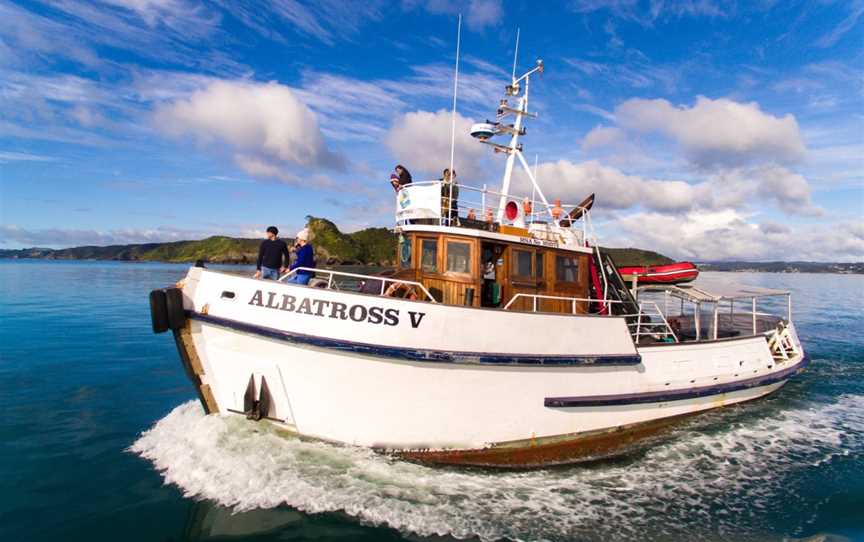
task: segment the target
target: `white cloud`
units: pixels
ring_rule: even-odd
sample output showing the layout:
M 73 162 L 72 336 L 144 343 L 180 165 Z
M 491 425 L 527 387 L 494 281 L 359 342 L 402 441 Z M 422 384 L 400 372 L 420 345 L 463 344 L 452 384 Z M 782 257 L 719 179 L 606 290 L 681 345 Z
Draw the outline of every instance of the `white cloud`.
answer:
M 382 3 L 375 1 L 358 2 L 347 0 L 319 0 L 315 2 L 302 2 L 295 0 L 275 0 L 264 3 L 255 1 L 233 0 L 217 0 L 221 7 L 247 26 L 266 37 L 283 43 L 289 41 L 273 22 L 280 19 L 290 24 L 300 33 L 313 37 L 330 46 L 339 40 L 354 38 L 365 23 L 382 19 Z
M 864 2 L 857 0 L 846 4 L 849 8 L 850 14 L 830 31 L 822 36 L 814 43 L 817 47 L 824 48 L 830 47 L 837 43 L 840 39 L 854 27 L 864 12 Z M 857 39 L 860 45 L 860 34 Z
M 615 168 L 605 166 L 595 160 L 578 163 L 562 160 L 539 164 L 537 170 L 538 181 L 549 199 L 559 198 L 566 202 L 573 203 L 577 202 L 591 193 L 597 193 L 597 208 L 625 209 L 641 206 L 646 208 L 668 212 L 681 212 L 690 209 L 694 204 L 694 188 L 684 181 L 646 179 L 636 175 L 628 175 Z M 517 170 L 516 177 L 523 190 L 530 191 L 527 178 L 521 170 Z
M 24 152 L 6 151 L 0 151 L 0 163 L 21 161 L 26 162 L 49 162 L 57 160 L 53 157 L 47 156 Z
M 702 260 L 763 260 L 864 261 L 864 225 L 852 222 L 800 226 L 794 227 L 768 222 L 761 224 L 749 222 L 747 216 L 731 209 L 715 212 L 691 212 L 672 221 L 668 215 L 656 213 L 639 213 L 621 218 L 614 224 L 623 233 L 604 241 L 611 246 L 633 246 L 648 247 L 675 258 Z
M 650 0 L 648 7 L 638 0 L 575 0 L 569 4 L 572 10 L 577 13 L 591 13 L 601 11 L 607 11 L 615 17 L 636 22 L 644 26 L 650 27 L 659 19 L 672 19 L 688 17 L 715 17 L 722 18 L 730 16 L 733 11 L 728 6 L 720 7 L 717 2 L 709 0 L 678 0 L 671 2 L 664 0 Z
M 386 144 L 397 161 L 405 165 L 409 170 L 430 174 L 436 178 L 440 175 L 444 168 L 449 167 L 451 142 L 451 112 L 442 109 L 436 112 L 420 111 L 406 113 L 397 119 L 386 136 Z M 454 166 L 461 178 L 477 178 L 480 174 L 479 162 L 490 150 L 472 138 L 469 133 L 473 120 L 456 113 L 456 140 Z
M 805 155 L 805 148 L 796 119 L 790 114 L 778 118 L 762 111 L 756 102 L 740 103 L 724 98 L 714 100 L 700 96 L 693 107 L 674 106 L 664 99 L 631 99 L 618 106 L 614 112 L 618 126 L 633 132 L 660 133 L 672 138 L 678 143 L 687 158 L 700 167 L 713 166 L 738 166 L 747 164 L 769 162 L 789 162 L 799 160 Z
M 496 26 L 501 20 L 503 13 L 501 0 L 470 0 L 466 17 L 466 22 L 469 28 L 476 30 L 481 30 L 488 26 Z
M 617 145 L 623 141 L 625 137 L 625 132 L 619 128 L 615 127 L 597 126 L 586 135 L 582 142 L 582 149 L 586 151 L 601 147 L 607 147 L 611 145 Z
M 817 215 L 820 211 L 812 203 L 808 182 L 802 176 L 778 166 L 760 166 L 727 170 L 712 174 L 701 182 L 691 183 L 679 180 L 645 178 L 638 175 L 629 175 L 616 168 L 604 165 L 595 160 L 577 163 L 562 160 L 539 164 L 537 177 L 548 198 L 559 198 L 572 204 L 591 193 L 597 193 L 597 208 L 618 209 L 641 208 L 663 213 L 678 214 L 699 210 L 712 212 L 760 206 L 771 203 L 788 213 L 799 215 Z M 517 169 L 516 177 L 522 190 L 529 190 L 527 177 Z
M 658 87 L 669 92 L 674 92 L 686 66 L 682 65 L 672 67 L 652 63 L 641 53 L 628 49 L 620 61 L 612 63 L 604 63 L 576 58 L 563 58 L 564 63 L 575 69 L 577 73 L 585 82 L 595 82 L 600 81 L 617 86 L 625 86 L 638 89 L 654 88 Z
M 285 180 L 283 169 L 290 166 L 344 168 L 344 159 L 327 148 L 315 114 L 287 87 L 274 82 L 260 83 L 245 81 L 216 81 L 188 97 L 158 106 L 155 111 L 154 122 L 158 129 L 175 136 L 190 135 L 202 143 L 227 143 L 238 151 L 239 165 L 252 175 L 274 176 L 276 167 L 281 173 L 275 177 Z
M 134 12 L 144 20 L 148 26 L 153 27 L 161 24 L 176 31 L 188 32 L 191 25 L 195 26 L 193 32 L 201 30 L 207 31 L 218 23 L 219 19 L 218 15 L 206 11 L 202 4 L 195 4 L 182 0 L 101 0 L 106 4 L 116 6 Z
M 204 231 L 172 228 L 96 230 L 90 229 L 65 229 L 59 228 L 33 229 L 23 228 L 16 225 L 0 225 L 0 244 L 33 247 L 105 246 L 109 245 L 174 241 L 203 238 L 216 233 Z
M 465 16 L 465 23 L 471 30 L 480 31 L 488 27 L 498 26 L 503 16 L 502 0 L 468 0 L 466 9 L 465 3 L 454 0 L 403 0 L 403 7 L 410 9 L 420 6 L 429 12 L 435 14 L 442 14 L 455 15 L 462 12 Z

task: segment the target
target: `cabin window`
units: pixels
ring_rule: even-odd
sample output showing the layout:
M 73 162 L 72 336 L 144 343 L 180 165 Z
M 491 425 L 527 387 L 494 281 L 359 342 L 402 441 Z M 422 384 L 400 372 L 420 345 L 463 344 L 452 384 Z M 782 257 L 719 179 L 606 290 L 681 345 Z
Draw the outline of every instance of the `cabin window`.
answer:
M 411 268 L 411 239 L 404 236 L 399 236 L 399 257 L 400 267 L 405 268 Z
M 558 255 L 556 258 L 556 280 L 564 282 L 578 282 L 578 259 L 574 256 L 562 256 Z
M 520 277 L 532 277 L 532 252 L 521 250 L 513 250 L 514 258 L 514 266 L 513 275 Z
M 421 267 L 422 271 L 435 273 L 438 270 L 437 265 L 437 239 L 423 239 L 421 242 Z
M 544 274 L 543 257 L 543 253 L 539 251 L 535 253 L 535 266 L 534 270 L 536 279 L 542 279 Z
M 449 272 L 463 273 L 467 274 L 470 273 L 470 243 L 447 241 L 447 261 L 446 270 Z

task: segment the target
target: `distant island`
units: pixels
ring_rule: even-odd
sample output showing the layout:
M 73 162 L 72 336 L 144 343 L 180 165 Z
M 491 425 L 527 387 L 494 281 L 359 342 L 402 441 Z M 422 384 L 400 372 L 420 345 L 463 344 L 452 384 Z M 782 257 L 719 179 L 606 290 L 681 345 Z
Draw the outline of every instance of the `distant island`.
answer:
M 833 263 L 798 261 L 786 262 L 782 261 L 762 262 L 732 261 L 697 262 L 698 268 L 702 271 L 747 272 L 794 273 L 827 273 L 850 274 L 864 274 L 864 262 Z
M 210 263 L 250 265 L 256 262 L 260 239 L 237 238 L 222 236 L 213 236 L 204 239 L 172 242 L 101 246 L 85 246 L 61 249 L 39 248 L 13 249 L 0 249 L 0 258 L 13 259 L 93 260 L 187 263 L 202 260 Z M 368 228 L 351 233 L 342 233 L 331 220 L 311 216 L 307 219 L 317 260 L 323 265 L 361 265 L 390 266 L 395 264 L 397 235 L 389 228 Z M 772 262 L 706 262 L 697 264 L 701 270 L 710 271 L 803 272 L 818 273 L 864 273 L 864 263 Z M 620 266 L 657 265 L 672 263 L 673 259 L 653 251 L 635 248 L 602 248 Z

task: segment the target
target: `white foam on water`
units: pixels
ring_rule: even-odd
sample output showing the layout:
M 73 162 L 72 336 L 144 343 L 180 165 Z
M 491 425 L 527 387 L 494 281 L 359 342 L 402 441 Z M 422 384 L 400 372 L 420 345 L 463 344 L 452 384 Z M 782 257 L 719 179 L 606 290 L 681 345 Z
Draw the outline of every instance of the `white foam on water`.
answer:
M 242 511 L 287 505 L 306 512 L 343 511 L 367 523 L 394 527 L 405 533 L 448 535 L 459 538 L 477 536 L 485 540 L 508 538 L 523 540 L 574 538 L 590 540 L 691 538 L 763 537 L 765 531 L 758 517 L 781 500 L 793 498 L 783 476 L 795 470 L 818 468 L 834 456 L 864 451 L 864 411 L 860 407 L 863 396 L 843 395 L 835 402 L 735 421 L 721 430 L 703 434 L 698 427 L 680 431 L 673 439 L 652 447 L 638 459 L 531 472 L 493 472 L 435 468 L 394 460 L 364 449 L 307 442 L 285 437 L 266 424 L 255 424 L 239 417 L 205 416 L 196 401 L 176 408 L 134 442 L 130 450 L 153 462 L 168 483 L 177 485 L 187 497 L 205 498 Z

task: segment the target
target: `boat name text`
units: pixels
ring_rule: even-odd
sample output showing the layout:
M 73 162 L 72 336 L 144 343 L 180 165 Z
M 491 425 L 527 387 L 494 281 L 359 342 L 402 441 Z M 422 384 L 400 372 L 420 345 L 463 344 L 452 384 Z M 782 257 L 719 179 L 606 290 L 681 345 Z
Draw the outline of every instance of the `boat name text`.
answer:
M 520 237 L 520 242 L 522 243 L 548 247 L 555 248 L 559 246 L 559 242 L 525 237 Z
M 301 298 L 288 294 L 278 294 L 274 292 L 265 292 L 257 289 L 248 304 L 251 305 L 301 314 L 345 320 L 390 326 L 398 326 L 400 321 L 400 309 L 376 306 L 368 307 L 362 304 L 349 305 L 344 303 L 311 298 Z M 425 312 L 407 311 L 412 328 L 418 328 L 425 316 Z

